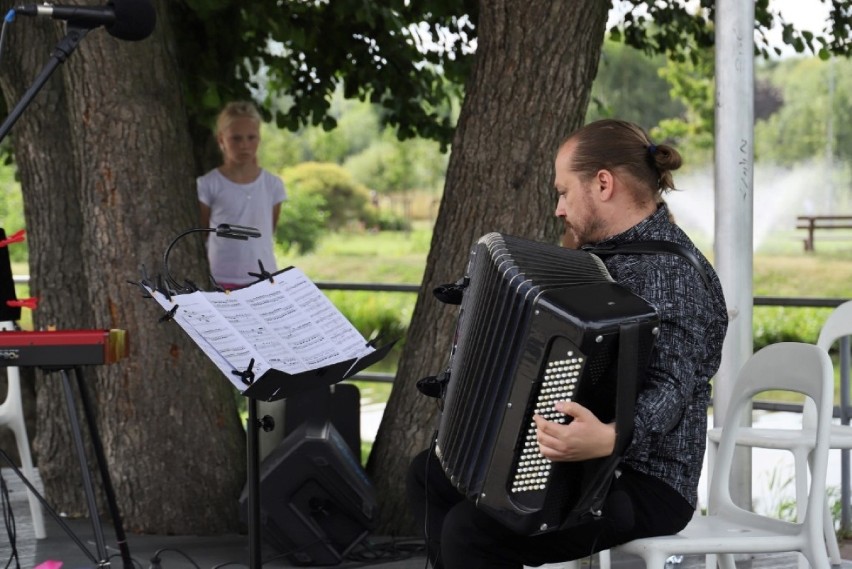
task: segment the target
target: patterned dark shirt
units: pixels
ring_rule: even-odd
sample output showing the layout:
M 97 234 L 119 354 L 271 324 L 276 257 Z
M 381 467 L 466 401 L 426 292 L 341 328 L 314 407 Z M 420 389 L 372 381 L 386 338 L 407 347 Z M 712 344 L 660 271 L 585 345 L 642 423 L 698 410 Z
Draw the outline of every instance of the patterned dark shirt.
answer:
M 681 229 L 669 221 L 667 207 L 663 204 L 655 213 L 625 232 L 600 242 L 596 246 L 618 245 L 636 241 L 663 240 L 678 243 L 693 251 L 700 260 L 710 279 L 710 289 L 705 286 L 699 273 L 689 261 L 679 255 L 667 254 L 619 254 L 603 258 L 613 279 L 656 307 L 661 324 L 647 373 L 636 404 L 633 438 L 622 461 L 635 470 L 657 477 L 672 486 L 694 507 L 697 502 L 697 489 L 706 445 L 707 413 L 711 395 L 710 381 L 720 365 L 722 347 L 728 323 L 726 306 L 721 286 L 714 269 Z

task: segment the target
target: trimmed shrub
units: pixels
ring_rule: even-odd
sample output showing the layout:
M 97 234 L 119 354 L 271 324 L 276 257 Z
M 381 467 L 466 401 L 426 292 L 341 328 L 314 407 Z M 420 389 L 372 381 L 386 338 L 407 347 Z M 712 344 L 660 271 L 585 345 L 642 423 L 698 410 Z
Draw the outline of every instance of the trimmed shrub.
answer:
M 341 230 L 354 223 L 366 225 L 369 217 L 367 211 L 369 207 L 370 195 L 368 189 L 357 183 L 347 171 L 336 163 L 305 162 L 285 169 L 280 173 L 287 187 L 296 193 L 320 196 L 323 201 L 323 208 L 326 215 L 325 223 L 327 228 L 333 230 Z
M 286 254 L 291 252 L 304 255 L 312 252 L 316 249 L 318 242 L 324 231 L 327 213 L 323 196 L 296 190 L 288 190 L 288 200 L 282 204 L 278 224 L 275 230 L 275 240 L 283 249 Z

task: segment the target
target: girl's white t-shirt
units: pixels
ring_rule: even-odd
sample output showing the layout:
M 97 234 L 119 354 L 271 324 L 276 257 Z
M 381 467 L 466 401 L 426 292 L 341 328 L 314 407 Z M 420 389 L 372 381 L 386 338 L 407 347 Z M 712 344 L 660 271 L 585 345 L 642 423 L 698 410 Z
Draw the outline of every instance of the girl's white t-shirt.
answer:
M 252 182 L 245 184 L 234 183 L 221 174 L 217 168 L 197 179 L 198 200 L 210 208 L 210 226 L 214 228 L 223 223 L 252 227 L 260 231 L 261 237 L 244 240 L 236 240 L 210 235 L 207 240 L 207 251 L 213 277 L 220 283 L 237 284 L 248 284 L 257 280 L 249 272 L 257 273 L 259 269 L 258 260 L 262 262 L 264 269 L 269 272 L 277 270 L 273 244 L 274 230 L 272 223 L 274 206 L 287 199 L 283 180 L 265 170 Z

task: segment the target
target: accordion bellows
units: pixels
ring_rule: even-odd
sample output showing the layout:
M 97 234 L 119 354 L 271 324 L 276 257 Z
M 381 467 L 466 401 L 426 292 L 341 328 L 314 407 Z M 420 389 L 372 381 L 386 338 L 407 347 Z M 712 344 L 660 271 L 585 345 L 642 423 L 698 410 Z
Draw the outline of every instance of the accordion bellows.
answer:
M 629 441 L 636 390 L 649 357 L 658 324 L 656 312 L 647 302 L 613 281 L 602 261 L 595 255 L 492 232 L 480 238 L 471 251 L 449 365 L 449 373 L 435 449 L 443 469 L 457 489 L 491 515 L 519 533 L 532 534 L 554 530 L 588 516 L 598 515 L 606 490 L 618 464 L 619 453 Z M 591 409 L 602 422 L 616 421 L 617 451 L 611 457 L 586 461 L 552 463 L 539 453 L 532 416 L 536 413 L 549 420 L 565 422 L 565 417 L 553 409 L 559 400 L 575 401 Z

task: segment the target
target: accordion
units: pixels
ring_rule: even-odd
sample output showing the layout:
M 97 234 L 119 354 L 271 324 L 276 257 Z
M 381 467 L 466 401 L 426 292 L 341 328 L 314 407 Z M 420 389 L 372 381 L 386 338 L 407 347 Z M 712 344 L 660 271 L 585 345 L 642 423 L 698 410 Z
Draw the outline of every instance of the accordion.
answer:
M 466 276 L 457 284 L 464 286 L 451 353 L 435 450 L 443 469 L 455 487 L 480 508 L 514 531 L 530 535 L 554 530 L 598 514 L 621 455 L 631 438 L 636 394 L 652 350 L 659 323 L 655 309 L 644 300 L 613 281 L 602 261 L 596 255 L 492 232 L 480 238 L 471 251 Z M 575 401 L 590 409 L 600 421 L 616 423 L 616 451 L 605 458 L 574 462 L 551 462 L 539 453 L 533 414 L 563 423 L 570 419 L 554 410 L 556 401 Z

